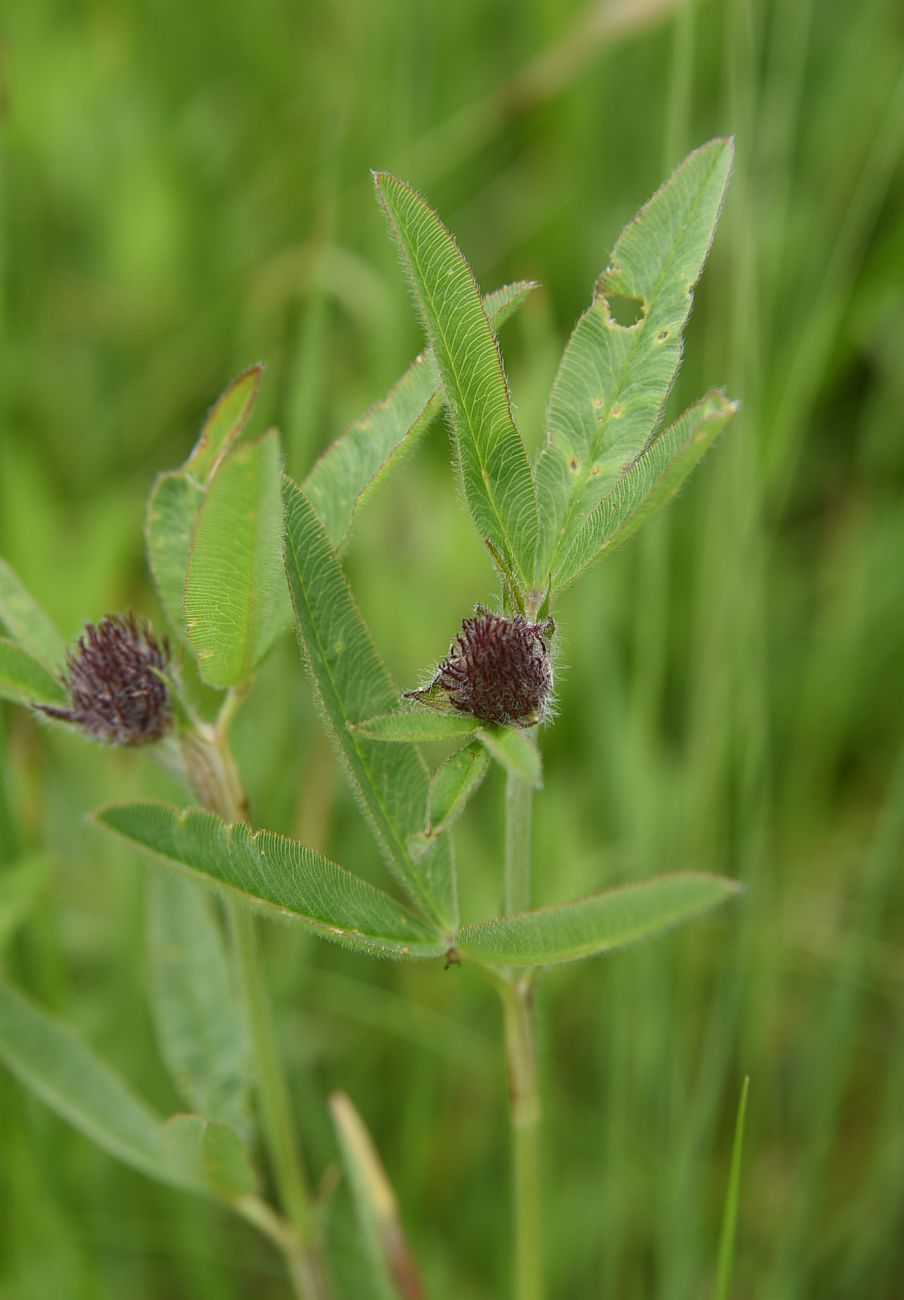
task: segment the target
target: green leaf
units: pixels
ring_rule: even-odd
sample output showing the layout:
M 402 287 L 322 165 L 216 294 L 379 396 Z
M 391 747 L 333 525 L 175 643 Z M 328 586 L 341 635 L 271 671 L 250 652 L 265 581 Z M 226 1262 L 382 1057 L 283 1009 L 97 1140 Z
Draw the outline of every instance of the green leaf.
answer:
M 489 750 L 478 740 L 464 746 L 449 757 L 435 772 L 430 784 L 427 819 L 427 829 L 433 834 L 438 834 L 448 829 L 461 813 L 467 802 L 479 787 L 489 766 Z
M 172 629 L 185 645 L 189 645 L 183 610 L 184 590 L 197 518 L 204 496 L 203 486 L 180 470 L 159 476 L 149 498 L 145 532 L 148 562 L 160 599 Z
M 648 447 L 640 454 L 589 517 L 562 558 L 557 577 L 557 591 L 568 585 L 603 555 L 614 550 L 630 538 L 642 524 L 673 497 L 736 411 L 738 405 L 726 399 L 722 393 L 714 391 L 689 408 L 676 422 L 656 435 Z
M 227 687 L 246 682 L 289 618 L 282 558 L 281 456 L 278 435 L 274 430 L 255 443 L 243 445 L 220 464 L 209 484 L 198 518 L 185 587 L 184 612 L 189 638 L 198 658 L 201 675 L 213 687 Z
M 542 586 L 551 571 L 556 586 L 561 586 L 562 560 L 584 523 L 645 446 L 656 425 L 681 360 L 682 330 L 692 307 L 692 289 L 700 275 L 710 246 L 731 170 L 733 148 L 731 140 L 717 139 L 693 152 L 629 224 L 617 242 L 608 266 L 597 282 L 591 307 L 579 320 L 564 353 L 549 401 L 547 441 L 537 463 L 541 526 L 536 578 Z M 619 324 L 623 304 L 635 305 L 641 316 L 634 324 Z
M 736 1118 L 729 1182 L 724 1207 L 719 1249 L 717 1277 L 715 1294 L 716 1300 L 730 1300 L 735 1244 L 740 1196 L 741 1172 L 749 1083 L 749 1076 L 744 1079 L 741 1090 Z
M 220 462 L 227 454 L 247 423 L 257 398 L 264 368 L 262 364 L 255 364 L 232 381 L 210 409 L 197 444 L 185 464 L 184 469 L 202 484 L 211 478 Z
M 0 638 L 0 697 L 24 704 L 39 703 L 58 705 L 66 705 L 69 701 L 68 693 L 58 678 L 54 677 L 41 663 L 12 641 Z
M 65 646 L 62 638 L 44 611 L 37 603 L 5 560 L 0 557 L 0 622 L 6 629 L 11 637 L 29 654 L 49 669 L 54 669 L 63 663 L 65 653 Z
M 400 1221 L 396 1196 L 369 1132 L 349 1097 L 345 1093 L 337 1092 L 330 1095 L 330 1108 L 342 1155 L 343 1164 L 351 1189 L 362 1241 L 368 1260 L 373 1300 L 420 1300 L 424 1295 L 418 1269 Z
M 149 499 L 145 531 L 149 566 L 163 606 L 173 630 L 184 644 L 190 645 L 183 615 L 184 591 L 197 519 L 207 484 L 246 424 L 258 394 L 263 366 L 258 364 L 245 371 L 231 383 L 210 409 L 197 444 L 185 464 L 178 470 L 165 473 L 158 477 Z
M 442 954 L 446 947 L 444 940 L 388 895 L 296 841 L 268 831 L 253 831 L 243 823 L 229 826 L 213 813 L 197 809 L 180 810 L 161 802 L 116 805 L 100 810 L 95 817 L 104 825 L 207 884 L 262 911 L 305 924 L 324 938 L 379 956 L 425 958 Z
M 458 913 L 454 863 L 450 839 L 444 836 L 426 857 L 415 863 L 408 840 L 422 829 L 430 774 L 414 746 L 381 744 L 350 730 L 347 724 L 393 710 L 399 697 L 356 606 L 337 557 L 303 491 L 288 479 L 284 481 L 286 566 L 299 636 L 328 731 L 388 862 L 410 894 L 442 926 L 454 931 Z
M 456 939 L 456 947 L 463 956 L 494 965 L 540 966 L 572 961 L 595 955 L 659 933 L 699 915 L 740 892 L 738 884 L 726 878 L 702 873 L 677 873 L 607 891 L 565 904 L 532 911 L 464 927 Z
M 228 1203 L 256 1194 L 258 1179 L 249 1152 L 238 1133 L 225 1124 L 192 1114 L 172 1116 L 162 1127 L 162 1147 L 169 1164 L 178 1172 L 187 1184 L 203 1188 L 216 1198 Z
M 156 873 L 152 879 L 148 929 L 151 1003 L 162 1055 L 180 1093 L 192 1109 L 247 1134 L 251 1127 L 249 1103 L 251 1051 L 241 998 L 236 997 L 219 924 L 213 914 L 210 898 L 193 882 L 168 873 Z
M 465 715 L 417 711 L 411 711 L 377 715 L 356 723 L 347 724 L 350 731 L 367 738 L 380 741 L 416 743 L 456 738 L 473 734 L 478 728 L 478 720 Z
M 333 546 L 342 550 L 363 507 L 393 469 L 397 469 L 414 449 L 442 405 L 439 373 L 430 348 L 419 355 L 386 397 L 371 408 L 324 451 L 301 486 L 318 515 Z M 498 328 L 518 308 L 535 285 L 525 281 L 505 286 L 483 298 L 484 307 L 493 326 Z
M 46 855 L 39 851 L 27 855 L 0 869 L 0 953 L 4 949 L 13 935 L 27 919 L 34 909 L 47 881 L 49 873 L 49 863 Z
M 528 457 L 514 421 L 499 349 L 472 272 L 448 230 L 428 204 L 405 183 L 386 173 L 375 173 L 376 191 L 403 255 L 421 317 L 438 366 L 452 420 L 459 472 L 465 497 L 481 536 L 492 541 L 525 586 L 533 576 L 538 524 L 536 489 Z
M 536 743 L 527 732 L 515 728 L 483 726 L 477 733 L 478 740 L 484 745 L 493 758 L 515 776 L 533 786 L 538 788 L 542 783 L 542 768 L 540 756 Z
M 161 1181 L 183 1185 L 185 1179 L 166 1162 L 160 1139 L 160 1120 L 115 1073 L 66 1028 L 11 987 L 0 982 L 0 1057 L 16 1076 L 60 1116 L 113 1156 Z

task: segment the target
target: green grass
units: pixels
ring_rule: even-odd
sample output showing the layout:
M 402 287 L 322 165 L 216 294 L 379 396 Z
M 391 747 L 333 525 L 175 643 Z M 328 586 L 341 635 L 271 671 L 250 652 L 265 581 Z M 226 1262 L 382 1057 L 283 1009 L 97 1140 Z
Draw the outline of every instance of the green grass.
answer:
M 535 901 L 548 904 L 663 870 L 719 869 L 745 881 L 744 901 L 682 934 L 545 976 L 540 987 L 549 1296 L 682 1300 L 714 1295 L 740 1081 L 751 1076 L 732 1288 L 735 1300 L 893 1300 L 904 1263 L 899 1229 L 904 1207 L 901 769 L 897 755 L 904 718 L 904 441 L 901 437 L 904 225 L 902 34 L 894 0 L 786 4 L 712 0 L 608 43 L 573 33 L 588 12 L 583 4 L 458 5 L 123 5 L 32 0 L 4 14 L 0 270 L 0 549 L 70 637 L 110 608 L 156 612 L 143 561 L 143 505 L 155 473 L 185 460 L 209 401 L 248 364 L 267 362 L 254 432 L 282 428 L 289 472 L 301 478 L 332 436 L 385 392 L 422 344 L 373 193 L 369 168 L 388 169 L 431 195 L 486 288 L 524 277 L 544 282 L 502 334 L 519 423 L 533 452 L 557 358 L 624 222 L 693 144 L 734 132 L 738 159 L 726 215 L 692 315 L 674 414 L 715 382 L 743 401 L 732 427 L 664 518 L 564 596 L 555 614 L 563 647 L 557 723 L 542 736 L 544 789 L 535 810 Z M 504 1079 L 492 994 L 467 970 L 381 966 L 276 925 L 263 934 L 312 1182 L 338 1161 L 325 1097 L 347 1091 L 374 1134 L 434 1300 L 504 1296 L 509 1264 Z M 144 866 L 137 853 L 91 827 L 82 814 L 101 804 L 182 794 L 150 758 L 102 751 L 3 706 L 0 722 L 0 931 L 5 874 L 46 846 L 50 862 L 35 905 L 2 952 L 4 971 L 83 1033 L 162 1112 L 177 1107 L 156 1051 L 146 997 Z M 278 1257 L 229 1217 L 122 1168 L 70 1132 L 4 1072 L 0 1077 L 1 1300 L 285 1296 Z M 450 485 L 449 440 L 441 424 L 378 497 L 348 546 L 349 577 L 397 683 L 421 681 L 474 601 L 492 597 L 488 564 Z M 234 731 L 256 819 L 381 883 L 381 867 L 350 794 L 334 773 L 294 645 L 274 650 Z M 456 826 L 464 922 L 497 912 L 501 887 L 503 776 L 493 769 Z

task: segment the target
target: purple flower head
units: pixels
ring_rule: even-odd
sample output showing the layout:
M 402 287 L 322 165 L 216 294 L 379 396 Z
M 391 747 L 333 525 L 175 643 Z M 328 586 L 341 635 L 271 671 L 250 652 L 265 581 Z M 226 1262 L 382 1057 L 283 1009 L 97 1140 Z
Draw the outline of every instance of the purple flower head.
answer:
M 529 726 L 543 720 L 551 703 L 553 670 L 545 638 L 553 633 L 554 625 L 551 619 L 534 624 L 521 615 L 511 618 L 495 614 L 479 607 L 474 616 L 464 620 L 460 631 L 429 687 L 405 693 L 407 697 L 429 703 L 438 696 L 457 710 L 491 724 Z
M 71 707 L 67 709 L 38 706 L 48 716 L 77 725 L 89 735 L 109 744 L 123 746 L 144 744 L 160 739 L 171 725 L 172 712 L 168 688 L 159 674 L 168 670 L 170 655 L 167 639 L 158 642 L 148 624 L 139 624 L 134 615 L 107 615 L 98 625 L 88 624 L 75 647 L 68 651 L 63 682 L 70 695 Z

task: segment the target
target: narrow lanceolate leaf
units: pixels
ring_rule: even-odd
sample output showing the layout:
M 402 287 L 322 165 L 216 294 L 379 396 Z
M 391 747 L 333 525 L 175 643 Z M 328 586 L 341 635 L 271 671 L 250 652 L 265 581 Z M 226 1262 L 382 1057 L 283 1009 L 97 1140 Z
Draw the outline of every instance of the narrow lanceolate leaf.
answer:
M 535 787 L 539 787 L 542 782 L 542 766 L 539 751 L 535 742 L 527 732 L 516 728 L 483 726 L 478 732 L 478 738 L 493 758 L 513 775 Z
M 212 900 L 196 883 L 169 873 L 157 873 L 152 879 L 148 931 L 151 1004 L 161 1052 L 177 1088 L 191 1109 L 245 1133 L 250 1129 L 250 1069 L 251 1053 L 242 1000 L 235 995 L 221 931 L 211 906 Z
M 385 398 L 370 409 L 326 449 L 302 484 L 334 547 L 342 550 L 361 511 L 391 471 L 397 468 L 414 449 L 442 405 L 440 376 L 431 349 L 420 354 Z M 536 284 L 527 281 L 510 284 L 484 297 L 483 306 L 493 327 L 498 329 L 519 306 Z
M 232 381 L 210 409 L 197 444 L 183 468 L 199 482 L 203 483 L 211 477 L 218 464 L 227 454 L 245 426 L 256 401 L 264 368 L 262 364 L 255 364 Z
M 173 1116 L 163 1125 L 161 1135 L 163 1151 L 168 1162 L 187 1183 L 205 1190 L 214 1197 L 228 1203 L 255 1194 L 259 1182 L 247 1148 L 237 1132 L 225 1124 L 192 1114 Z
M 330 1098 L 330 1108 L 342 1155 L 343 1166 L 350 1185 L 363 1245 L 368 1258 L 373 1300 L 423 1300 L 425 1294 L 417 1266 L 401 1224 L 396 1197 L 369 1132 L 349 1097 L 343 1093 L 333 1093 Z
M 692 305 L 692 289 L 701 273 L 711 243 L 731 169 L 733 147 L 730 140 L 718 139 L 693 152 L 625 229 L 595 287 L 592 304 L 579 321 L 568 343 L 550 396 L 547 440 L 537 464 L 541 527 L 536 579 L 542 585 L 551 571 L 556 586 L 562 558 L 589 517 L 617 479 L 644 448 L 657 423 L 681 359 L 683 329 Z
M 51 674 L 43 665 L 14 642 L 0 638 L 0 697 L 24 704 L 37 703 L 63 705 L 68 702 L 68 695 L 60 680 Z
M 643 938 L 650 937 L 697 916 L 738 893 L 738 884 L 726 878 L 702 873 L 679 873 L 593 895 L 573 902 L 501 918 L 463 928 L 455 941 L 460 954 L 489 964 L 542 966 L 577 960 L 606 952 Z
M 427 925 L 390 896 L 294 840 L 266 831 L 253 831 L 243 823 L 229 826 L 211 812 L 193 809 L 183 811 L 161 802 L 114 805 L 96 813 L 98 820 L 127 839 L 227 895 L 233 896 L 257 909 L 305 924 L 325 938 L 381 957 L 434 957 L 446 950 L 443 941 Z
M 66 1028 L 11 987 L 0 982 L 0 1058 L 19 1079 L 59 1115 L 111 1155 L 153 1177 L 182 1185 L 186 1181 L 167 1164 L 160 1140 L 159 1119 L 104 1062 Z
M 49 669 L 55 669 L 63 662 L 65 651 L 64 642 L 47 615 L 27 590 L 9 564 L 0 557 L 0 624 L 23 649 Z
M 146 545 L 149 567 L 162 604 L 172 629 L 184 644 L 189 645 L 183 610 L 184 590 L 197 518 L 204 496 L 202 485 L 182 471 L 172 471 L 159 476 L 149 498 L 145 530 Z
M 430 784 L 427 820 L 427 830 L 435 835 L 450 827 L 463 810 L 467 802 L 479 787 L 489 766 L 489 751 L 478 740 L 456 751 L 435 772 Z
M 456 738 L 473 734 L 477 729 L 479 724 L 477 720 L 466 715 L 434 712 L 409 711 L 374 716 L 356 723 L 348 723 L 350 731 L 366 738 L 380 741 L 416 743 Z
M 453 931 L 457 924 L 457 893 L 451 841 L 445 836 L 419 861 L 413 860 L 409 839 L 422 830 L 430 774 L 413 745 L 392 745 L 375 741 L 349 729 L 349 724 L 393 710 L 400 697 L 377 651 L 350 592 L 340 563 L 302 489 L 286 478 L 284 482 L 285 522 L 285 561 L 299 637 L 328 730 L 388 862 L 413 899 L 440 925 Z
M 737 410 L 737 405 L 715 390 L 686 411 L 675 423 L 658 433 L 622 476 L 613 483 L 610 491 L 585 522 L 561 560 L 556 581 L 556 591 L 560 591 L 599 558 L 627 541 L 648 518 L 668 502 L 679 490 L 693 469 Z
M 189 639 L 196 652 L 202 677 L 213 687 L 229 687 L 247 681 L 277 635 L 286 626 L 289 614 L 282 557 L 281 457 L 278 434 L 273 431 L 256 442 L 240 447 L 221 463 L 209 485 L 197 521 L 185 589 L 184 610 Z
M 385 172 L 374 175 L 377 193 L 400 247 L 427 335 L 435 356 L 452 421 L 459 469 L 465 498 L 482 538 L 492 541 L 525 587 L 532 579 L 537 539 L 537 494 L 528 457 L 513 418 L 508 389 L 497 341 L 483 306 L 474 276 L 452 236 L 429 205 L 406 184 Z

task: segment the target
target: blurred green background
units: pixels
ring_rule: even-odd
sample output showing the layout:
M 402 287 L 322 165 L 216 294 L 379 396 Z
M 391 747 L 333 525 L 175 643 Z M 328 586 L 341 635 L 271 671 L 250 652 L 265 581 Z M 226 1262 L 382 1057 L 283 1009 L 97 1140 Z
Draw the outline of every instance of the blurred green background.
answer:
M 185 458 L 209 404 L 232 375 L 260 358 L 268 364 L 255 428 L 277 423 L 298 477 L 347 422 L 385 392 L 421 344 L 396 257 L 373 199 L 369 168 L 390 168 L 426 192 L 457 234 L 485 289 L 528 275 L 544 284 L 502 336 L 520 422 L 531 447 L 542 439 L 544 402 L 562 347 L 623 224 L 692 145 L 731 131 L 739 156 L 728 205 L 697 299 L 674 409 L 721 382 L 744 409 L 668 515 L 561 601 L 560 718 L 542 737 L 547 782 L 535 810 L 536 898 L 544 903 L 673 867 L 723 868 L 748 885 L 740 905 L 658 943 L 544 976 L 540 999 L 550 1297 L 687 1300 L 711 1296 L 735 1109 L 743 1075 L 752 1080 L 734 1295 L 762 1300 L 893 1300 L 904 1268 L 903 769 L 899 757 L 904 716 L 904 365 L 904 14 L 897 0 L 703 0 L 697 5 L 656 0 L 457 0 L 260 0 L 256 3 L 11 0 L 0 17 L 0 403 L 0 549 L 70 637 L 107 611 L 133 607 L 159 618 L 143 561 L 143 504 L 156 473 Z M 325 1095 L 340 1085 L 351 1094 L 376 1136 L 435 1299 L 494 1300 L 508 1291 L 508 1154 L 504 1070 L 494 996 L 469 970 L 383 967 L 270 925 L 266 951 L 303 1139 L 315 1180 L 336 1160 Z M 183 797 L 150 757 L 103 751 L 0 706 L 0 863 L 44 862 L 32 913 L 2 935 L 6 973 L 69 1021 L 162 1109 L 178 1107 L 153 1043 L 143 954 L 145 862 L 86 822 L 92 806 L 145 793 Z M 4 1072 L 0 1077 L 0 1294 L 3 1300 L 286 1296 L 281 1261 L 237 1221 L 116 1165 L 56 1119 Z M 489 567 L 454 492 L 441 425 L 365 516 L 348 560 L 349 575 L 395 678 L 409 686 L 441 655 L 464 612 L 494 595 Z M 270 658 L 236 729 L 257 822 L 298 836 L 375 880 L 383 867 L 323 739 L 295 646 L 287 639 Z M 497 910 L 502 780 L 493 773 L 456 832 L 466 920 Z

